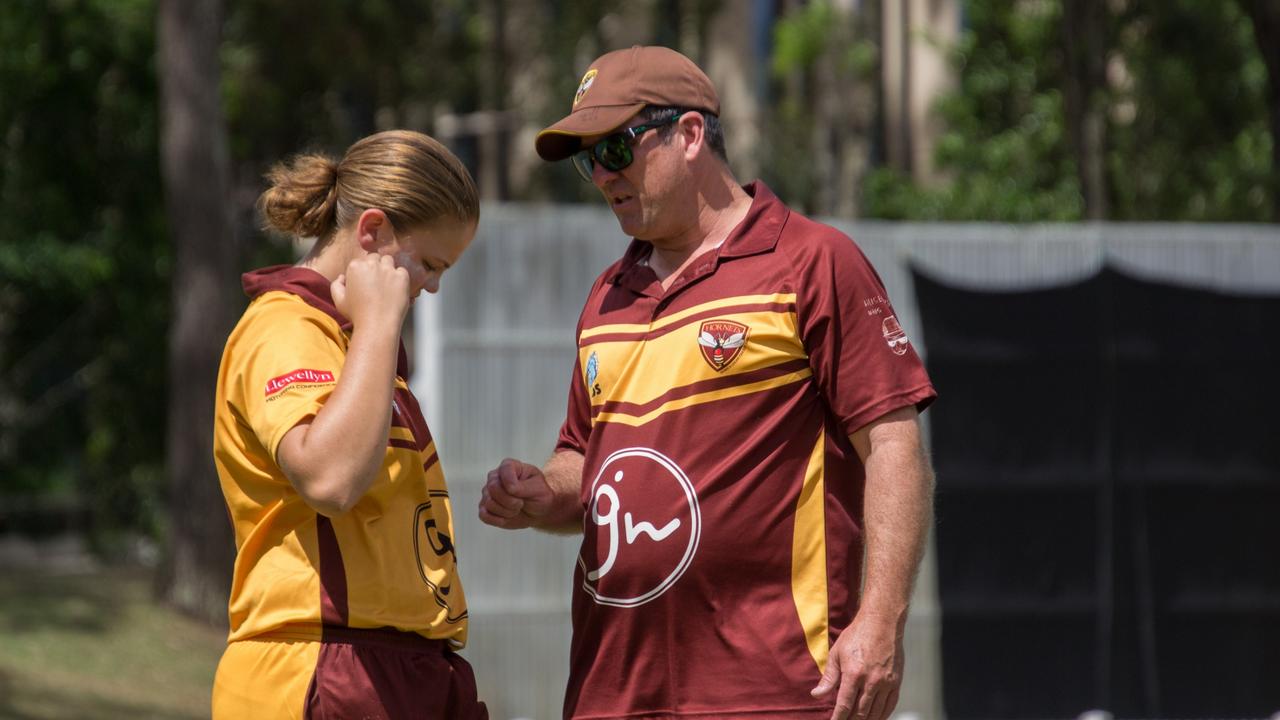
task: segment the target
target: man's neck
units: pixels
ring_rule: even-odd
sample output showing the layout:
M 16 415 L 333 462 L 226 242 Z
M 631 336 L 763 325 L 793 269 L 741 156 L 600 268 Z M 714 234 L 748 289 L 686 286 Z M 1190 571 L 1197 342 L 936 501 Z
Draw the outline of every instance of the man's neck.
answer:
M 711 184 L 711 192 L 704 191 L 699 194 L 696 221 L 689 229 L 676 238 L 652 242 L 653 249 L 646 261 L 662 283 L 664 289 L 668 288 L 693 260 L 704 253 L 719 247 L 742 221 L 750 209 L 752 199 L 727 172 L 716 182 Z

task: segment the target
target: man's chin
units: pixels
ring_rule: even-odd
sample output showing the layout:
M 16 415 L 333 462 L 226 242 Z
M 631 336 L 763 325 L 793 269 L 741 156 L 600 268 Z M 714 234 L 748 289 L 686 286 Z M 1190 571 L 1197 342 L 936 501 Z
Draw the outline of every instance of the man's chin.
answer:
M 615 212 L 615 216 L 623 233 L 631 237 L 638 239 L 644 239 L 642 236 L 646 234 L 646 228 L 633 216 L 629 214 L 619 214 Z

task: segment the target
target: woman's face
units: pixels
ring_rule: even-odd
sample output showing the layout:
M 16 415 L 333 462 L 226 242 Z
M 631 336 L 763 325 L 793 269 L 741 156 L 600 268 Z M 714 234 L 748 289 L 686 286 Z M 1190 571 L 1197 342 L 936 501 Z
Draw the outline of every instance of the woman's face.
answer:
M 423 291 L 434 294 L 438 291 L 442 274 L 456 263 L 473 239 L 476 231 L 476 222 L 447 218 L 403 231 L 398 232 L 387 222 L 379 229 L 386 233 L 378 250 L 380 254 L 392 255 L 398 267 L 402 267 L 410 274 L 410 298 L 415 298 Z

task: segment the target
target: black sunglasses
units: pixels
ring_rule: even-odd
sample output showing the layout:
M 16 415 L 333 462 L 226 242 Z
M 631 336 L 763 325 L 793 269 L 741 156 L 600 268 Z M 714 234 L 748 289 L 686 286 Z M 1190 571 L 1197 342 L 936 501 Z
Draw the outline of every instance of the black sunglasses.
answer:
M 572 163 L 579 175 L 586 181 L 591 181 L 595 162 L 606 169 L 615 172 L 624 169 L 632 164 L 634 160 L 632 145 L 639 136 L 647 131 L 675 123 L 686 111 L 681 111 L 668 118 L 651 123 L 639 125 L 607 136 L 590 147 L 583 149 L 572 156 Z

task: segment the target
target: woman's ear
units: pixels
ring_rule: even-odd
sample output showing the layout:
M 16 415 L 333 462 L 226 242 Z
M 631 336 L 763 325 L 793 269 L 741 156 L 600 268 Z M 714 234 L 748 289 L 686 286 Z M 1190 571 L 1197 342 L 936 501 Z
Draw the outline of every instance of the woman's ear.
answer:
M 389 221 L 386 215 L 381 209 L 370 208 L 363 211 L 357 220 L 356 229 L 356 239 L 362 249 L 366 252 L 373 253 L 384 243 L 383 234 L 384 227 L 389 227 Z

